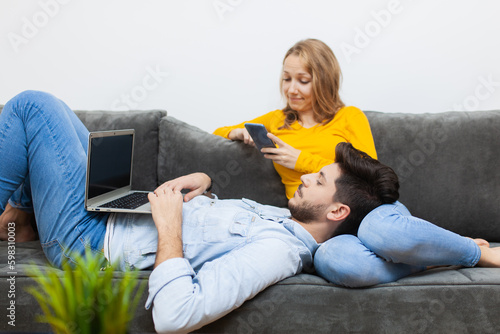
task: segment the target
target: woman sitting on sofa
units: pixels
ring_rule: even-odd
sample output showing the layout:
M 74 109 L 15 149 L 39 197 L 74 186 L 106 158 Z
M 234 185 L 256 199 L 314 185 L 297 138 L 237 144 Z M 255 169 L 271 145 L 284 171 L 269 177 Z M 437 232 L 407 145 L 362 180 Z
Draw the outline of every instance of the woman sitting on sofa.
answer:
M 376 159 L 376 150 L 367 118 L 360 109 L 350 106 L 346 108 L 339 95 L 341 71 L 335 55 L 325 43 L 315 39 L 308 39 L 299 42 L 289 49 L 284 58 L 280 87 L 287 104 L 283 110 L 275 110 L 249 121 L 215 130 L 214 134 L 233 140 L 238 140 L 250 145 L 255 144 L 245 128 L 244 123 L 259 123 L 264 125 L 270 133 L 269 137 L 277 144 L 279 148 L 263 148 L 264 158 L 271 159 L 285 186 L 287 198 L 292 198 L 300 183 L 301 175 L 318 172 L 322 167 L 332 163 L 335 158 L 335 147 L 340 142 L 347 142 Z

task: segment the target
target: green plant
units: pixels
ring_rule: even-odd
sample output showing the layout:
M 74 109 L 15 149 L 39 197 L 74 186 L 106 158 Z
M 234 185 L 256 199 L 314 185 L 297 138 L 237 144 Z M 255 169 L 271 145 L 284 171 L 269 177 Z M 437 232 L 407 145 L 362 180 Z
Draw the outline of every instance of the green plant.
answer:
M 138 271 L 127 271 L 120 274 L 120 280 L 112 280 L 116 271 L 115 266 L 111 265 L 102 270 L 103 264 L 102 256 L 92 254 L 91 251 L 87 251 L 84 256 L 78 254 L 71 256 L 76 262 L 71 264 L 67 262 L 62 265 L 62 272 L 58 269 L 41 270 L 33 265 L 28 271 L 29 275 L 39 285 L 29 287 L 28 292 L 33 295 L 41 307 L 43 314 L 36 317 L 38 321 L 50 324 L 54 333 L 79 333 L 83 334 L 110 333 L 126 333 L 129 321 L 133 318 L 134 312 L 147 282 L 145 281 L 139 284 L 137 277 Z

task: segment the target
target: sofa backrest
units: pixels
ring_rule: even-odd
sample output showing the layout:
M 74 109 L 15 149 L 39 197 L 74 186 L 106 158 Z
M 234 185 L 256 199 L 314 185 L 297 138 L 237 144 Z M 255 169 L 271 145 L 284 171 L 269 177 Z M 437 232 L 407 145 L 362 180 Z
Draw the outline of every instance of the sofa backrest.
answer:
M 492 241 L 500 241 L 500 134 L 500 110 L 495 111 L 451 112 L 432 114 L 417 114 L 365 112 L 369 120 L 374 138 L 379 160 L 393 168 L 400 178 L 400 201 L 405 204 L 413 215 L 427 220 L 465 236 L 485 238 Z
M 264 204 L 286 207 L 287 203 L 284 187 L 270 160 L 263 158 L 259 151 L 240 142 L 231 141 L 204 131 L 170 116 L 161 119 L 160 130 L 160 152 L 158 160 L 158 177 L 161 182 L 192 172 L 206 172 L 212 179 L 213 192 L 220 198 L 249 198 Z
M 367 111 L 366 113 L 371 125 L 379 160 L 393 168 L 400 177 L 400 201 L 406 205 L 412 214 L 463 235 L 473 237 L 482 237 L 492 241 L 500 241 L 500 175 L 497 168 L 500 164 L 500 148 L 498 134 L 500 127 L 500 111 L 454 112 L 431 114 L 386 113 Z M 158 163 L 158 176 L 160 182 L 192 172 L 203 171 L 213 177 L 214 191 L 221 198 L 251 198 L 261 203 L 285 207 L 287 202 L 279 176 L 270 161 L 263 158 L 258 151 L 239 142 L 233 142 L 211 134 L 169 116 L 160 121 L 160 151 Z
M 158 130 L 160 121 L 162 117 L 166 116 L 166 112 L 161 110 L 150 110 L 146 111 L 74 111 L 85 125 L 89 131 L 111 130 L 124 129 L 135 129 L 135 145 L 133 166 L 134 166 L 132 185 L 133 189 L 154 190 L 158 184 L 157 167 L 158 159 Z
M 364 111 L 370 122 L 379 160 L 393 168 L 400 177 L 400 201 L 407 206 L 412 214 L 463 235 L 473 237 L 482 237 L 492 241 L 500 242 L 500 159 L 500 109 L 495 111 L 453 112 L 430 114 L 385 113 L 372 111 Z M 264 204 L 286 207 L 287 202 L 282 183 L 271 162 L 263 158 L 258 151 L 239 142 L 229 141 L 166 115 L 163 110 L 117 112 L 113 111 L 75 111 L 90 131 L 130 128 L 136 128 L 136 147 L 140 147 L 135 156 L 134 188 L 153 189 L 164 181 L 192 172 L 204 171 L 213 178 L 213 191 L 221 198 L 249 198 Z

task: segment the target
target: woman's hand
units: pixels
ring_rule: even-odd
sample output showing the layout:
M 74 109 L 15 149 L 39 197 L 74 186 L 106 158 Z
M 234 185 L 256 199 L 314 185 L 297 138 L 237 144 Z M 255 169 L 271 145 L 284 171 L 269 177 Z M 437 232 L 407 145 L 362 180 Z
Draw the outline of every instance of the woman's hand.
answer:
M 255 144 L 252 138 L 248 132 L 245 128 L 237 128 L 228 133 L 228 137 L 229 139 L 234 140 L 243 141 L 245 144 L 250 145 L 255 147 Z
M 260 151 L 264 153 L 264 157 L 272 160 L 276 163 L 290 169 L 294 169 L 297 161 L 301 152 L 301 151 L 287 144 L 276 136 L 271 133 L 268 133 L 268 137 L 274 141 L 278 146 L 278 148 L 264 148 Z
M 211 184 L 211 178 L 207 174 L 203 173 L 194 173 L 188 175 L 182 176 L 172 180 L 166 182 L 160 186 L 155 190 L 155 193 L 163 191 L 168 188 L 179 192 L 184 189 L 192 190 L 184 196 L 184 201 L 187 202 L 196 196 L 203 194 L 207 191 Z

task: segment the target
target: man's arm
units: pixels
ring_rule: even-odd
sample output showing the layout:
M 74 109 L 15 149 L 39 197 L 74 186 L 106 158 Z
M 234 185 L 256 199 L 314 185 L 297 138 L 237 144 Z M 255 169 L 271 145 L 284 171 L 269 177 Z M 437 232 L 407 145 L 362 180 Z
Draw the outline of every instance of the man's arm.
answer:
M 151 206 L 153 219 L 158 231 L 158 245 L 155 263 L 155 267 L 167 260 L 173 258 L 183 258 L 182 229 L 182 195 L 179 190 L 174 190 L 167 186 L 163 188 L 155 190 L 155 192 L 148 195 Z
M 196 196 L 207 192 L 211 186 L 211 180 L 209 176 L 203 173 L 193 173 L 164 183 L 148 196 L 151 206 L 153 218 L 158 231 L 158 245 L 155 263 L 155 267 L 169 259 L 183 257 L 182 228 L 182 195 L 180 191 L 183 189 L 188 189 L 192 190 L 183 199 L 187 201 Z
M 267 287 L 301 271 L 301 260 L 296 251 L 279 239 L 262 239 L 248 244 L 212 261 L 207 262 L 196 274 L 186 259 L 174 258 L 163 262 L 154 269 L 149 279 L 149 296 L 146 305 L 147 309 L 154 303 L 152 312 L 156 330 L 160 333 L 174 332 L 179 333 L 190 332 L 218 319 L 235 309 Z M 276 301 L 278 308 L 281 301 Z

